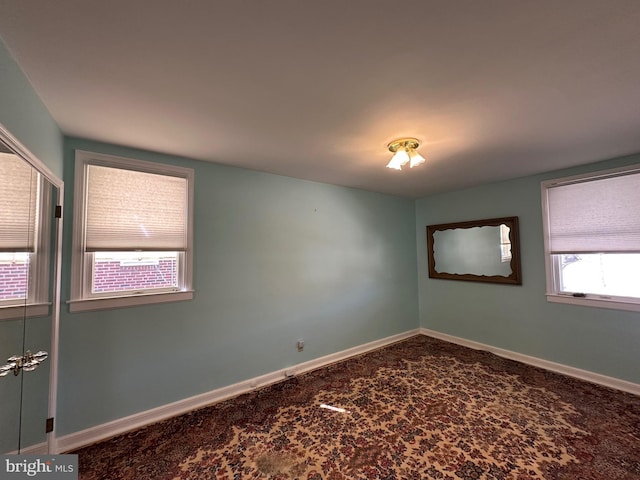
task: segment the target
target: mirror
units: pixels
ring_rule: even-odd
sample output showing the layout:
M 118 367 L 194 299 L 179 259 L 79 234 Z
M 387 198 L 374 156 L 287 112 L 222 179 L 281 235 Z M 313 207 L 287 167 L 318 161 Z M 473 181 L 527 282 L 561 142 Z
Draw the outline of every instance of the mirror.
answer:
M 59 309 L 60 221 L 56 219 L 56 206 L 61 205 L 63 184 L 40 162 L 0 125 L 0 433 L 0 454 L 17 453 L 42 454 L 50 450 L 50 438 L 45 429 L 46 419 L 53 416 L 55 388 L 55 367 L 52 361 L 57 349 L 57 332 Z
M 518 216 L 492 219 L 433 225 L 427 226 L 428 273 L 431 278 L 521 285 L 520 251 L 519 246 Z

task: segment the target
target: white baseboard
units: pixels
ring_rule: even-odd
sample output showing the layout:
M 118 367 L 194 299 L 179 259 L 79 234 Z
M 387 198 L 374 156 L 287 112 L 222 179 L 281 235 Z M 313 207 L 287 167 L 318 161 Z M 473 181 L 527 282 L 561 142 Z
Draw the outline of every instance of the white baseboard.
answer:
M 463 346 L 478 350 L 487 351 L 502 357 L 565 375 L 637 395 L 640 395 L 640 384 L 619 379 L 561 364 L 530 356 L 504 349 L 439 332 L 423 328 L 419 328 L 419 333 L 425 335 Z
M 56 438 L 55 452 L 64 452 L 72 450 L 133 430 L 146 426 L 159 421 L 186 413 L 190 411 L 229 399 L 250 391 L 283 381 L 290 377 L 307 372 L 365 353 L 419 334 L 417 329 L 388 337 L 351 348 L 244 381 L 132 415 L 77 432 Z
M 421 334 L 478 350 L 488 351 L 499 356 L 633 394 L 640 395 L 640 385 L 630 382 L 564 365 L 435 331 L 423 328 L 419 328 L 338 352 L 211 391 L 106 423 L 57 438 L 55 452 L 65 452 L 78 448 L 179 415 L 238 396 L 256 389 L 280 382 L 292 376 L 304 373 L 398 342 L 415 335 Z

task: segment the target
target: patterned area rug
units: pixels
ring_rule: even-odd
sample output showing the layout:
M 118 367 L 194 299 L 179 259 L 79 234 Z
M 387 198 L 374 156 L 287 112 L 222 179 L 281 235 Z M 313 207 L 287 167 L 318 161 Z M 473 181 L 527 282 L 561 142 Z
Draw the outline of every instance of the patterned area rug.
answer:
M 552 479 L 591 480 L 640 479 L 640 397 L 609 389 L 420 335 L 390 346 L 206 408 L 79 450 L 81 480 L 109 479 L 198 480 L 205 479 L 334 480 L 357 479 L 529 480 Z

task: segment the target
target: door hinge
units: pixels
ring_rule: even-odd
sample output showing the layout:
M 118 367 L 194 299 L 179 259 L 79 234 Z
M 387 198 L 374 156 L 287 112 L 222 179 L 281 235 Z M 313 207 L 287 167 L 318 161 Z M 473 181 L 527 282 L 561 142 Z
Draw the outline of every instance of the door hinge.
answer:
M 62 209 L 61 205 L 56 205 L 55 210 L 55 218 L 61 218 L 62 216 Z
M 52 417 L 46 419 L 46 424 L 45 433 L 49 433 L 53 431 L 54 429 L 54 418 Z

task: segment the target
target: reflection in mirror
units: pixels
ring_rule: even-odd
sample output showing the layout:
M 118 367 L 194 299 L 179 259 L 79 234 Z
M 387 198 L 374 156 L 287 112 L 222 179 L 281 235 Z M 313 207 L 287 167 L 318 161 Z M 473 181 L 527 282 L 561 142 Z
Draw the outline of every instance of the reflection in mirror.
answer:
M 60 232 L 53 222 L 55 209 L 61 192 L 48 178 L 53 178 L 44 166 L 45 175 L 33 166 L 38 162 L 4 130 L 0 128 L 0 407 L 0 453 L 46 453 L 49 449 L 44 425 L 52 409 L 50 405 L 51 363 L 44 352 L 51 352 L 53 329 L 57 322 L 57 308 L 52 310 L 58 280 L 57 240 Z M 15 150 L 1 140 L 17 146 Z M 8 365 L 14 368 L 1 368 Z
M 517 216 L 501 219 L 496 219 L 427 226 L 427 237 L 429 260 L 429 277 L 434 278 L 520 284 L 520 273 Z
M 5 306 L 15 305 L 21 307 L 14 316 L 23 316 L 22 308 L 29 300 L 28 289 L 30 264 L 34 260 L 36 224 L 39 182 L 39 176 L 33 172 L 32 167 L 15 154 L 1 151 L 0 160 L 0 221 L 0 305 Z
M 436 272 L 445 272 L 457 274 L 496 275 L 507 277 L 511 274 L 511 243 L 509 239 L 510 228 L 505 223 L 495 227 L 489 226 L 438 231 L 434 233 L 434 255 L 436 259 L 435 268 Z

